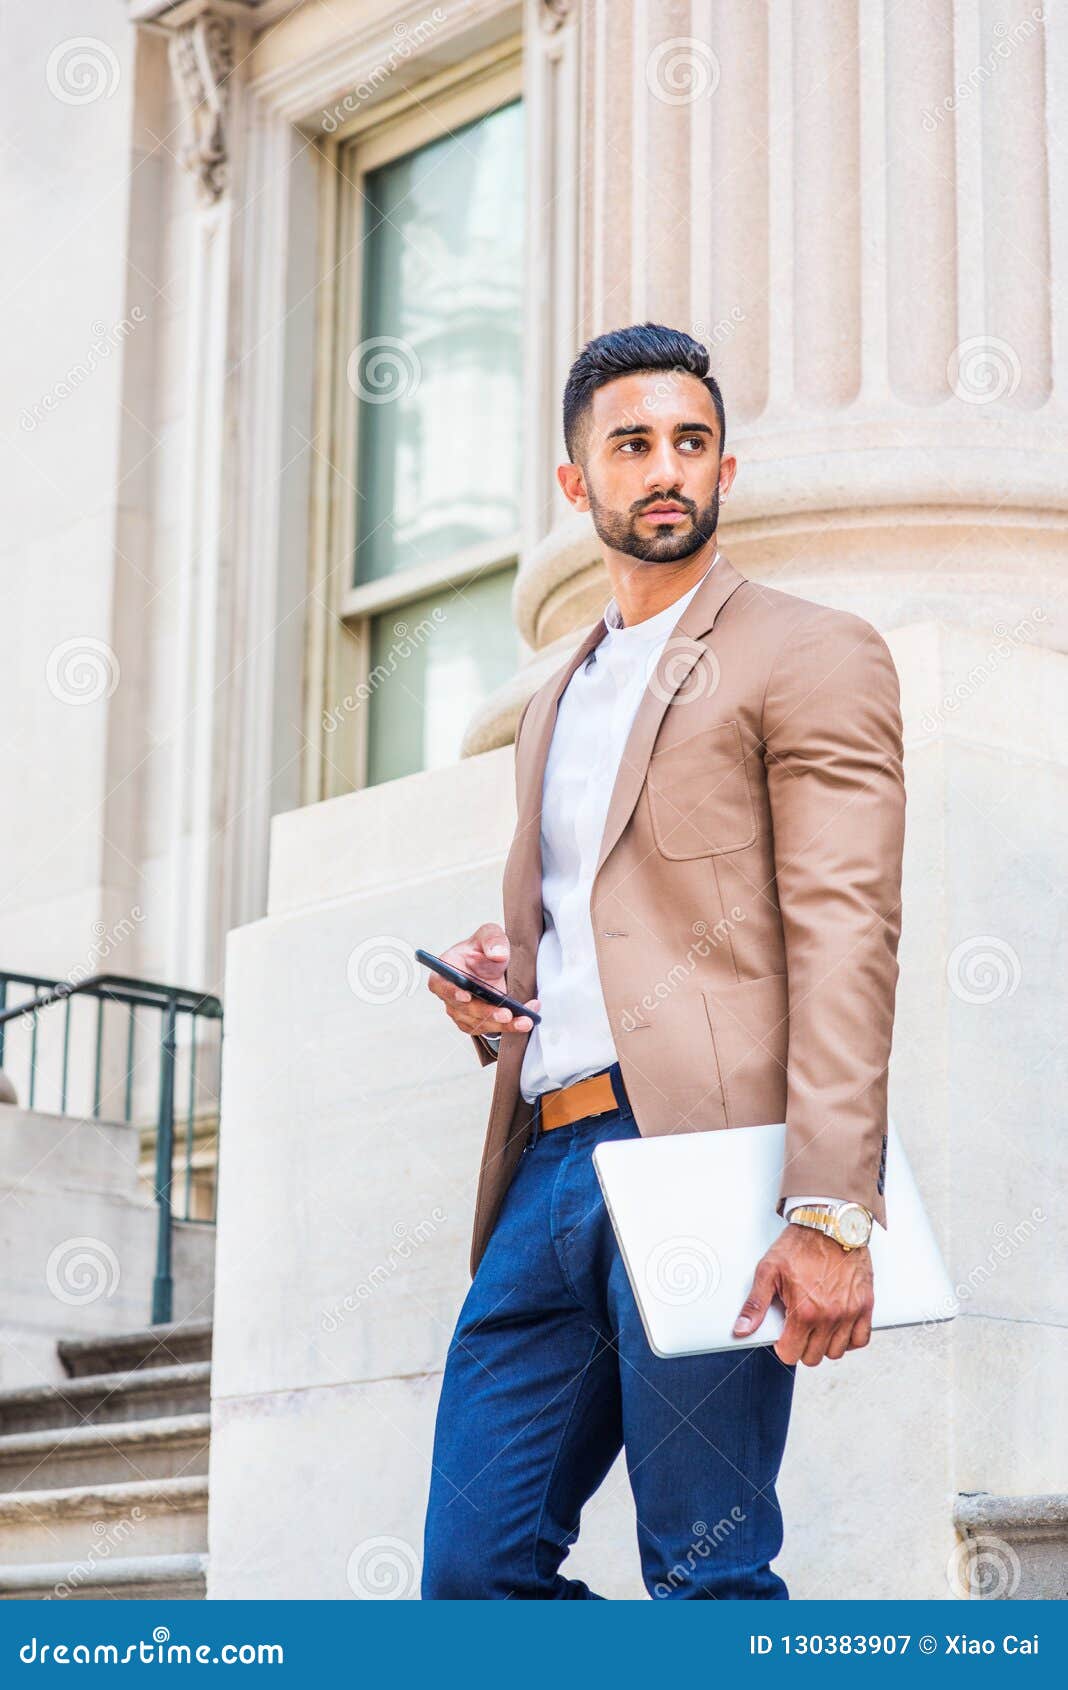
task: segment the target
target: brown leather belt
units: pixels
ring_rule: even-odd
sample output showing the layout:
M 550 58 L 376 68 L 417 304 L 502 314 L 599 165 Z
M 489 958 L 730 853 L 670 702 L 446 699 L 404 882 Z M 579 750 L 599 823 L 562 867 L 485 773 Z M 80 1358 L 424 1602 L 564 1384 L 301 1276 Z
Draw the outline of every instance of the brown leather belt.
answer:
M 540 1095 L 540 1130 L 547 1131 L 583 1118 L 613 1110 L 619 1107 L 609 1072 L 602 1072 Z

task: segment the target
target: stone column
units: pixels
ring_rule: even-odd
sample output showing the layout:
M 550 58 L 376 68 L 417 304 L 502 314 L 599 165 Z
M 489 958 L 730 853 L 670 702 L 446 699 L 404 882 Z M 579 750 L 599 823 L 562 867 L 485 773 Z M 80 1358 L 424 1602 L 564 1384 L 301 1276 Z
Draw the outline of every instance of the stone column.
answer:
M 1065 601 L 1068 288 L 1068 152 L 1056 142 L 1055 90 L 1068 84 L 1068 15 L 1021 0 L 935 0 L 919 9 L 845 0 L 581 0 L 578 25 L 581 74 L 580 226 L 576 345 L 609 328 L 654 318 L 686 329 L 707 343 L 727 407 L 727 447 L 741 462 L 720 529 L 723 547 L 746 576 L 865 615 L 887 635 L 903 680 L 910 818 L 891 1105 L 933 1213 L 965 1310 L 953 1327 L 881 1336 L 847 1370 L 832 1413 L 830 1366 L 806 1383 L 787 1491 L 795 1516 L 819 1519 L 811 1538 L 796 1530 L 786 1545 L 802 1594 L 907 1594 L 956 1593 L 952 1497 L 958 1491 L 1044 1494 L 1068 1488 L 1051 1464 L 1057 1441 L 1048 1410 L 1068 1385 L 1068 1346 L 1052 1290 L 1065 1265 L 1050 1222 L 1063 1172 L 1053 1132 L 1064 967 L 1054 948 L 1064 852 L 1068 618 Z M 516 594 L 517 621 L 532 654 L 508 695 L 477 724 L 481 745 L 506 743 L 519 705 L 562 661 L 609 595 L 592 527 L 555 505 L 548 530 L 529 534 Z M 875 1415 L 880 1456 L 862 1507 L 828 1545 L 826 1504 L 838 1487 L 827 1439 L 849 1448 L 856 1414 Z M 856 1577 L 875 1513 L 889 1562 Z M 907 1499 L 888 1479 L 924 1454 Z
M 650 318 L 681 326 L 708 343 L 727 406 L 727 447 L 742 459 L 720 537 L 742 571 L 869 614 L 885 629 L 927 615 L 981 629 L 1046 606 L 1038 643 L 1064 648 L 1065 604 L 1058 587 L 1068 493 L 1062 471 L 1067 419 L 1056 353 L 1068 333 L 1068 248 L 1068 161 L 1052 144 L 1053 113 L 1046 94 L 1068 70 L 1068 19 L 1016 0 L 1007 15 L 981 0 L 938 0 L 916 12 L 842 0 L 738 6 L 727 0 L 582 0 L 579 22 L 581 70 L 579 296 L 574 348 L 606 329 Z M 608 592 L 589 521 L 574 522 L 558 502 L 548 531 L 529 526 L 517 597 L 518 626 L 534 654 L 557 648 L 600 612 Z M 549 665 L 534 660 L 527 675 L 532 689 Z

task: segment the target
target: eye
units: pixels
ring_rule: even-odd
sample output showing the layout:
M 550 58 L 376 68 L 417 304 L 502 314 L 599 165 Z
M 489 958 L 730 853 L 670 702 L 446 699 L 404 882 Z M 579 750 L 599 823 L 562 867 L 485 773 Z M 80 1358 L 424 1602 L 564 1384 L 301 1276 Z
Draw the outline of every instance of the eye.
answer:
M 701 436 L 682 437 L 678 443 L 680 451 L 684 449 L 692 453 L 698 453 L 704 450 L 704 442 Z
M 644 450 L 645 444 L 643 440 L 637 438 L 623 441 L 618 449 L 622 453 L 628 453 Z

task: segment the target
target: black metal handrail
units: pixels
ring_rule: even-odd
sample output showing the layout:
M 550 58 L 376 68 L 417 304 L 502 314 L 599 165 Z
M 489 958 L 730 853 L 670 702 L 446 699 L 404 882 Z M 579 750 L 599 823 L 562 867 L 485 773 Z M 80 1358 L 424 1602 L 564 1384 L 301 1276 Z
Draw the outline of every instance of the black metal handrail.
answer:
M 92 1115 L 99 1120 L 101 1111 L 105 1003 L 125 1005 L 128 1011 L 123 1119 L 129 1123 L 132 1116 L 137 1009 L 157 1009 L 161 1015 L 155 1187 L 158 1214 L 156 1270 L 153 1286 L 151 1319 L 155 1323 L 173 1319 L 172 1231 L 173 1211 L 172 1198 L 176 1079 L 179 1016 L 190 1017 L 189 1100 L 187 1118 L 184 1219 L 190 1220 L 197 1068 L 197 1020 L 218 1021 L 221 1048 L 223 1009 L 219 998 L 202 992 L 113 974 L 98 974 L 79 981 L 58 980 L 0 969 L 0 1069 L 4 1062 L 7 1025 L 31 1017 L 28 1108 L 35 1107 L 38 1065 L 38 1018 L 41 1010 L 65 1002 L 59 1112 L 68 1113 L 71 1001 L 77 995 L 97 1001 Z M 29 988 L 33 996 L 9 1006 L 7 989 L 13 985 Z

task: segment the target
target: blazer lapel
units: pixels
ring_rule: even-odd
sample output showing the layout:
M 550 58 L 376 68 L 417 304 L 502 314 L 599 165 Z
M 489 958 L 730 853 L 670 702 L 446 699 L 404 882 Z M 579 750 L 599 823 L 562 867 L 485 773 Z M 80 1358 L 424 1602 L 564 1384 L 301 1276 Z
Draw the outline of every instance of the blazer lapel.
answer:
M 620 761 L 610 800 L 595 875 L 611 852 L 629 821 L 646 776 L 652 750 L 665 712 L 684 685 L 692 669 L 707 649 L 700 636 L 709 633 L 722 606 L 745 578 L 732 567 L 723 551 L 666 640 L 639 704 Z
M 541 828 L 544 775 L 561 696 L 575 671 L 604 636 L 606 626 L 603 616 L 590 630 L 561 671 L 534 696 L 526 713 L 517 756 L 517 827 L 505 869 L 502 887 L 506 929 L 519 972 L 509 985 L 514 995 L 528 976 L 533 983 L 537 948 L 543 929 L 541 890 L 542 884 Z M 522 996 L 532 995 L 533 985 Z
M 602 615 L 555 678 L 531 700 L 521 736 L 517 769 L 517 827 L 505 872 L 503 892 L 507 928 L 518 968 L 509 988 L 525 997 L 532 995 L 537 947 L 543 930 L 541 891 L 542 881 L 541 828 L 544 775 L 561 696 L 576 670 L 605 635 L 606 624 Z M 598 872 L 628 823 L 642 786 L 653 747 L 664 713 L 707 648 L 699 638 L 711 629 L 722 606 L 745 578 L 731 565 L 723 550 L 668 638 L 645 689 L 628 736 L 611 795 L 597 865 Z

